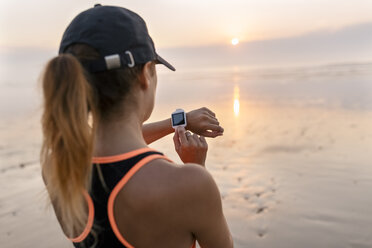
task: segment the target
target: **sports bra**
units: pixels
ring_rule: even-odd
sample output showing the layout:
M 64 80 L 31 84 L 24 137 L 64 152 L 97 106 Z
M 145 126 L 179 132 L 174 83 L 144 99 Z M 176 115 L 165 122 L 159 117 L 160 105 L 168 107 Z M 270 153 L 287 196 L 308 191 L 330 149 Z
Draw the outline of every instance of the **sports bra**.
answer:
M 74 247 L 79 248 L 93 247 L 100 248 L 106 247 L 115 248 L 135 248 L 123 236 L 119 231 L 114 216 L 114 202 L 117 195 L 134 174 L 143 166 L 153 160 L 159 158 L 169 160 L 166 156 L 159 152 L 150 148 L 142 148 L 126 153 L 118 155 L 102 157 L 94 157 L 92 161 L 93 162 L 92 177 L 92 184 L 90 192 L 83 192 L 88 204 L 88 220 L 84 230 L 80 235 L 74 238 L 69 238 L 73 243 Z M 191 247 L 192 248 L 196 247 L 195 239 Z

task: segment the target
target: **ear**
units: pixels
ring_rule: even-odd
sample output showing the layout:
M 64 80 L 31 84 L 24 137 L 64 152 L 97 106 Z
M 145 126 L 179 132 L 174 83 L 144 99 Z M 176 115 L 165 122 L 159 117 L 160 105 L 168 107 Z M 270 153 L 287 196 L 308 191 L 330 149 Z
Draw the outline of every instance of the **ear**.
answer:
M 139 83 L 141 88 L 145 90 L 149 87 L 152 78 L 153 72 L 153 62 L 150 61 L 145 64 L 142 70 L 142 71 L 139 76 Z

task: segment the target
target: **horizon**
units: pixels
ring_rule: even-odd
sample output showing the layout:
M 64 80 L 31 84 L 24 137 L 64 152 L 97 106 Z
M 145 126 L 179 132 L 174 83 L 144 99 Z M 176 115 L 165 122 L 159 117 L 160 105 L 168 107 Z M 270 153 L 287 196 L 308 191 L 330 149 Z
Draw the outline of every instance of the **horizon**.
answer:
M 325 3 L 320 0 L 309 2 L 284 0 L 279 3 L 273 0 L 256 0 L 247 2 L 240 0 L 225 1 L 221 0 L 197 2 L 193 0 L 186 2 L 175 2 L 168 0 L 157 1 L 156 5 L 150 4 L 144 4 L 148 1 L 133 2 L 129 1 L 108 0 L 110 1 L 99 1 L 102 5 L 110 5 L 123 6 L 138 13 L 146 22 L 150 33 L 158 49 L 190 47 L 231 45 L 231 40 L 235 38 L 240 41 L 237 47 L 246 42 L 250 42 L 291 38 L 318 32 L 336 32 L 341 29 L 365 23 L 372 23 L 372 18 L 368 10 L 372 8 L 372 2 L 357 0 L 350 3 L 345 0 L 332 0 Z M 70 22 L 78 13 L 93 6 L 97 1 L 85 0 L 77 2 L 69 1 L 56 1 L 36 0 L 31 2 L 22 0 L 3 0 L 3 7 L 0 11 L 0 49 L 27 47 L 36 47 L 50 49 L 56 48 L 65 29 Z M 25 29 L 24 27 L 30 24 L 30 20 L 33 24 L 33 28 Z
M 350 13 L 344 15 L 341 19 L 333 18 L 335 14 L 347 10 L 348 3 L 342 1 L 337 10 L 324 8 L 327 6 L 334 5 L 335 1 L 322 5 L 319 0 L 304 3 L 285 0 L 280 8 L 272 10 L 277 4 L 271 0 L 246 2 L 238 0 L 234 0 L 228 3 L 221 0 L 216 1 L 215 13 L 205 12 L 208 8 L 210 1 L 199 5 L 193 0 L 189 3 L 176 4 L 167 0 L 160 0 L 156 5 L 125 1 L 110 0 L 100 2 L 104 5 L 118 5 L 125 6 L 139 13 L 146 21 L 158 53 L 176 67 L 177 71 L 220 69 L 227 70 L 234 69 L 276 68 L 331 65 L 336 64 L 372 63 L 372 16 L 368 15 L 368 19 L 363 13 L 370 4 L 359 0 L 353 3 L 354 7 Z M 14 14 L 15 6 L 24 1 L 18 0 L 13 1 L 4 0 L 4 8 L 0 9 L 0 70 L 1 84 L 12 81 L 23 76 L 17 74 L 20 67 L 28 70 L 31 81 L 36 80 L 46 62 L 58 54 L 58 44 L 64 30 L 75 15 L 97 3 L 90 0 L 83 0 L 74 5 L 69 1 L 60 2 L 41 0 L 25 3 L 17 16 L 22 16 L 17 19 Z M 221 7 L 225 7 L 228 13 L 219 19 L 228 20 L 238 5 L 244 10 L 251 6 L 255 6 L 257 26 L 266 19 L 267 15 L 264 10 L 276 11 L 275 18 L 282 18 L 289 10 L 292 14 L 292 20 L 298 20 L 297 24 L 304 27 L 301 31 L 288 26 L 286 31 L 278 35 L 275 31 L 288 24 L 286 18 L 281 22 L 270 22 L 272 32 L 270 36 L 253 36 L 249 39 L 243 36 L 230 34 L 223 37 L 219 36 L 216 29 L 226 32 L 226 28 L 219 22 L 214 23 L 217 14 L 221 12 Z M 310 17 L 314 18 L 317 14 L 311 13 L 315 9 L 323 9 L 322 15 L 329 13 L 329 19 L 315 29 L 305 20 Z M 184 16 L 192 9 L 197 9 L 194 17 L 197 22 L 201 18 L 205 19 L 205 24 L 216 28 L 203 32 L 203 27 L 195 26 L 193 22 L 185 23 Z M 26 29 L 21 24 L 31 16 L 34 17 L 33 28 Z M 242 23 L 241 28 L 246 29 L 246 24 L 252 21 L 244 18 L 240 9 L 233 18 L 243 18 L 247 23 Z M 16 32 L 21 38 L 21 42 L 14 42 Z M 159 66 L 159 73 L 169 73 L 166 69 Z M 54 22 L 44 23 L 39 23 L 49 18 L 53 18 Z M 189 39 L 183 40 L 190 32 L 195 34 Z M 209 34 L 214 42 L 203 39 Z M 238 39 L 238 43 L 234 45 L 230 42 L 234 39 Z M 33 41 L 39 36 L 41 37 L 40 42 Z M 290 7 L 298 7 L 295 13 Z M 37 8 L 41 4 L 45 5 L 43 9 Z M 174 33 L 168 32 L 176 27 Z M 12 28 L 9 36 L 5 35 Z M 153 10 L 155 5 L 160 9 Z M 4 28 L 8 22 L 12 24 Z M 182 29 L 186 24 L 188 29 Z M 173 39 L 180 41 L 172 43 Z M 357 11 L 361 15 L 354 15 Z M 246 32 L 254 32 L 247 29 Z
M 331 31 L 327 30 L 321 30 L 291 37 L 270 39 L 253 41 L 241 41 L 236 45 L 228 44 L 200 45 L 165 48 L 160 48 L 156 45 L 157 50 L 159 54 L 173 64 L 178 69 L 183 69 L 193 67 L 197 68 L 210 67 L 242 66 L 275 67 L 279 65 L 280 67 L 336 64 L 353 63 L 367 63 L 372 61 L 372 22 L 350 25 L 340 29 Z M 58 47 L 14 47 L 0 48 L 0 62 L 3 66 L 0 72 L 11 75 L 10 71 L 16 70 L 19 66 L 37 63 L 39 66 L 51 58 L 57 55 Z
M 266 38 L 247 40 L 242 40 L 238 39 L 238 44 L 231 44 L 232 40 L 237 39 L 236 37 L 232 37 L 232 39 L 227 42 L 222 43 L 206 44 L 197 44 L 191 45 L 183 44 L 185 45 L 172 46 L 166 47 L 158 46 L 155 40 L 154 41 L 156 49 L 167 50 L 195 48 L 225 47 L 239 47 L 245 44 L 260 42 L 275 41 L 285 40 L 306 37 L 310 35 L 315 35 L 320 34 L 324 35 L 336 33 L 343 30 L 350 28 L 363 26 L 368 25 L 372 25 L 372 19 L 371 21 L 365 22 L 355 23 L 336 28 L 324 28 L 303 33 L 298 33 L 288 36 L 282 36 L 278 37 Z M 50 50 L 58 50 L 59 44 L 55 46 L 45 46 L 33 44 L 29 45 L 4 45 L 0 43 L 0 52 L 6 52 L 6 50 L 19 49 L 38 49 L 47 51 Z M 151 32 L 150 35 L 153 38 Z

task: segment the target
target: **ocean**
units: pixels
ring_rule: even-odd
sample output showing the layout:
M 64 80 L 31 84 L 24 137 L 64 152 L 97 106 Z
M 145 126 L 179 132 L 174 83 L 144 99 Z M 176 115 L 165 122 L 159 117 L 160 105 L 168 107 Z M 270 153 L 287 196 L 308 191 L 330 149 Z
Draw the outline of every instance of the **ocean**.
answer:
M 201 107 L 207 107 L 215 113 L 225 131 L 222 137 L 208 139 L 209 147 L 206 167 L 213 176 L 220 189 L 225 215 L 231 229 L 236 247 L 257 247 L 293 248 L 297 247 L 340 248 L 346 247 L 361 248 L 372 247 L 372 157 L 372 63 L 356 63 L 320 64 L 302 66 L 282 66 L 258 67 L 238 65 L 234 66 L 211 66 L 207 68 L 178 68 L 177 72 L 170 72 L 158 65 L 158 86 L 154 111 L 149 121 L 165 119 L 178 107 L 188 111 Z M 32 57 L 20 58 L 2 57 L 0 71 L 0 224 L 0 247 L 49 247 L 49 240 L 66 245 L 52 211 L 45 209 L 43 190 L 38 159 L 41 140 L 40 122 L 41 104 L 41 92 L 38 80 L 46 56 L 42 55 L 32 63 Z M 171 135 L 150 145 L 163 152 L 175 161 L 181 162 L 175 153 Z M 40 242 L 45 236 L 49 239 Z

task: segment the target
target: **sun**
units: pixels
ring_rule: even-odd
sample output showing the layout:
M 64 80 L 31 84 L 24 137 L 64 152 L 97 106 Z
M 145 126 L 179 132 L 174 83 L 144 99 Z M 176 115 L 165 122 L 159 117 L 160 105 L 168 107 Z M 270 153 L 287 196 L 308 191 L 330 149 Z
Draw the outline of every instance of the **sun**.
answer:
M 231 44 L 235 46 L 236 45 L 239 43 L 239 39 L 238 38 L 234 38 L 231 40 Z

